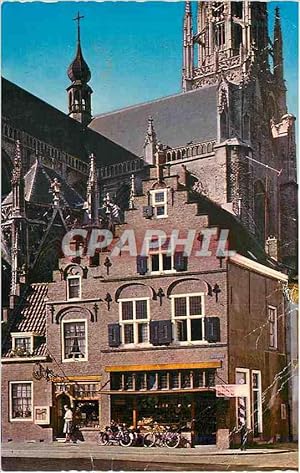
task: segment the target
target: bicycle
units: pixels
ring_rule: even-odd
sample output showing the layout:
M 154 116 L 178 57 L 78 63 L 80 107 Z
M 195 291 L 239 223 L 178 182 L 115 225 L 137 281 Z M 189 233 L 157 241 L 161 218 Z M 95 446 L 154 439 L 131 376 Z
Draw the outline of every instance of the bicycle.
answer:
M 118 425 L 114 424 L 106 427 L 104 431 L 99 432 L 97 436 L 97 445 L 102 446 L 111 445 L 115 443 L 124 447 L 128 447 L 132 445 L 134 438 L 126 428 L 125 425 Z
M 157 446 L 161 447 L 165 446 L 169 448 L 176 448 L 179 446 L 181 439 L 181 435 L 177 432 L 171 431 L 171 428 L 167 425 L 164 432 L 158 430 L 147 433 L 144 438 L 144 447 L 150 447 Z

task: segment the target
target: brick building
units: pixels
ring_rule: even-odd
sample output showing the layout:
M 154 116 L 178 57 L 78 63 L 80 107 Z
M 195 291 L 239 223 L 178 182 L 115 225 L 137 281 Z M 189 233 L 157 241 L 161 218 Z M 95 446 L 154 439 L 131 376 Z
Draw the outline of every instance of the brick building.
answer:
M 3 440 L 51 440 L 62 436 L 62 407 L 66 403 L 81 411 L 83 439 L 94 439 L 96 430 L 113 418 L 136 425 L 142 418 L 152 418 L 160 423 L 185 424 L 195 444 L 215 443 L 222 449 L 237 440 L 236 429 L 242 424 L 240 400 L 216 397 L 216 385 L 245 384 L 244 418 L 253 439 L 285 439 L 289 436 L 287 381 L 291 373 L 286 351 L 286 329 L 293 326 L 283 298 L 288 272 L 295 264 L 297 230 L 294 117 L 287 113 L 283 72 L 282 40 L 279 14 L 277 10 L 272 48 L 273 68 L 269 64 L 267 49 L 267 11 L 265 2 L 200 2 L 198 10 L 197 32 L 193 34 L 190 2 L 186 2 L 184 20 L 183 93 L 92 118 L 91 105 L 90 71 L 83 58 L 79 30 L 76 57 L 69 67 L 68 116 L 7 81 L 3 81 L 3 144 L 5 195 L 2 224 L 5 278 L 8 295 L 5 313 L 2 382 Z M 113 245 L 122 243 L 122 235 L 134 235 L 138 256 L 109 248 L 93 256 L 64 257 L 60 249 L 63 234 L 80 228 L 89 235 L 93 229 L 110 229 L 113 233 Z M 189 231 L 195 230 L 191 255 L 186 255 L 181 241 L 170 256 L 166 250 L 176 237 L 173 230 L 179 231 L 177 237 L 185 238 Z M 145 230 L 162 230 L 167 236 L 167 242 L 155 239 L 146 256 L 140 253 Z M 226 256 L 218 252 L 220 236 L 229 229 L 228 249 L 237 251 L 235 255 Z M 212 231 L 211 256 L 195 255 L 205 244 L 205 230 Z M 199 52 L 198 67 L 193 66 L 194 49 Z
M 82 411 L 82 434 L 85 439 L 93 439 L 99 425 L 103 427 L 112 419 L 135 425 L 145 417 L 163 424 L 186 425 L 196 444 L 215 443 L 222 449 L 235 440 L 234 427 L 238 428 L 237 399 L 216 398 L 215 385 L 235 384 L 242 379 L 247 386 L 246 405 L 247 426 L 255 439 L 288 438 L 287 393 L 274 383 L 275 375 L 286 366 L 284 302 L 282 288 L 287 278 L 261 250 L 255 241 L 231 214 L 189 187 L 190 173 L 183 167 L 180 175 L 156 176 L 157 168 L 152 168 L 153 177 L 143 182 L 142 194 L 134 196 L 131 209 L 125 212 L 124 224 L 115 225 L 113 245 L 116 251 L 104 251 L 93 257 L 87 256 L 62 258 L 50 284 L 32 284 L 25 295 L 27 302 L 15 316 L 10 329 L 11 335 L 3 362 L 3 405 L 9 405 L 7 416 L 3 420 L 4 439 L 39 439 L 50 440 L 62 436 L 62 409 L 66 403 Z M 222 229 L 229 229 L 228 250 L 236 248 L 237 253 L 229 257 L 218 254 L 218 238 Z M 210 229 L 214 237 L 209 245 L 210 256 L 198 256 L 195 252 L 204 251 L 203 229 Z M 138 256 L 130 255 L 126 248 L 123 231 L 135 236 Z M 195 233 L 190 256 L 186 256 L 183 240 L 193 228 Z M 146 230 L 154 232 L 149 241 L 149 256 L 140 256 Z M 165 232 L 168 241 L 158 243 L 157 230 Z M 42 410 L 50 411 L 50 417 L 41 420 L 37 417 Z M 147 214 L 149 195 L 154 209 L 153 217 Z M 174 242 L 171 253 L 166 252 L 170 241 Z M 19 422 L 26 423 L 26 429 L 19 429 Z M 174 230 L 178 232 L 176 241 Z

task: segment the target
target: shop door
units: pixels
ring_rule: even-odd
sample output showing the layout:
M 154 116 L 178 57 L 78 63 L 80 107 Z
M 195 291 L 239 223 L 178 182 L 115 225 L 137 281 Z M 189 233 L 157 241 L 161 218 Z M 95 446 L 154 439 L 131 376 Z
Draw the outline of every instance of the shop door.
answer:
M 211 393 L 202 393 L 199 395 L 195 396 L 195 444 L 201 445 L 216 444 L 216 431 L 217 427 L 216 420 L 216 399 L 215 394 Z
M 63 393 L 56 398 L 55 408 L 54 419 L 54 431 L 55 437 L 64 437 L 65 435 L 63 432 L 65 411 L 64 406 L 66 405 L 70 406 L 70 397 Z

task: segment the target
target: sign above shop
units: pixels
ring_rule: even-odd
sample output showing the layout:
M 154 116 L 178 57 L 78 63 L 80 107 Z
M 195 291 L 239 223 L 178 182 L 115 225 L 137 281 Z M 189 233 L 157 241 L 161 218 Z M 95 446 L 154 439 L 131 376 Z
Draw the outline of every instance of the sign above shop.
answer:
M 215 386 L 216 392 L 216 397 L 247 397 L 248 395 L 248 385 L 246 384 L 225 384 L 223 385 L 217 385 Z

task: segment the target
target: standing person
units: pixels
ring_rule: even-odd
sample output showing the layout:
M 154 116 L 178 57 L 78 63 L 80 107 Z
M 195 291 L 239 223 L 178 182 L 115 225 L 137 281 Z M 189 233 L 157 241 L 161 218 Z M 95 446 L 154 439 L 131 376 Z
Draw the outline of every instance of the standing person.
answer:
M 64 420 L 64 426 L 63 431 L 66 435 L 65 440 L 65 442 L 69 442 L 71 439 L 71 435 L 72 425 L 73 415 L 72 411 L 68 405 L 65 405 L 64 407 L 65 411 Z

